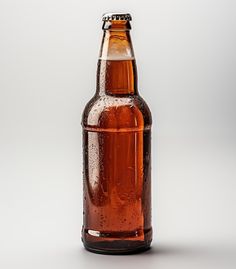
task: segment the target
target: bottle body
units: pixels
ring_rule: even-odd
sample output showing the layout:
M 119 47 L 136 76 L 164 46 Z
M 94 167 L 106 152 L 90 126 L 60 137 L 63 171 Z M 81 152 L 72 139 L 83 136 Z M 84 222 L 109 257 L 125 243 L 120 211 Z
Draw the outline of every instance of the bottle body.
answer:
M 152 240 L 151 211 L 151 126 L 152 122 L 150 110 L 144 100 L 135 92 L 136 82 L 136 65 L 133 57 L 123 59 L 119 57 L 115 59 L 98 59 L 98 79 L 99 83 L 97 92 L 85 108 L 82 121 L 83 131 L 83 191 L 84 195 L 83 202 L 83 216 L 82 239 L 84 245 L 88 250 L 99 253 L 130 253 L 144 250 L 149 248 Z

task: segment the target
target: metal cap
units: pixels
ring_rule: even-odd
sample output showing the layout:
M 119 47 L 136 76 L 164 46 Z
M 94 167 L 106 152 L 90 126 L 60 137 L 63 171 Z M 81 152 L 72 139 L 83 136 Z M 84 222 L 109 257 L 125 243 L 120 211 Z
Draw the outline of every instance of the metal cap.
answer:
M 106 13 L 102 16 L 102 20 L 105 21 L 120 20 L 127 21 L 131 21 L 132 19 L 131 15 L 128 13 Z

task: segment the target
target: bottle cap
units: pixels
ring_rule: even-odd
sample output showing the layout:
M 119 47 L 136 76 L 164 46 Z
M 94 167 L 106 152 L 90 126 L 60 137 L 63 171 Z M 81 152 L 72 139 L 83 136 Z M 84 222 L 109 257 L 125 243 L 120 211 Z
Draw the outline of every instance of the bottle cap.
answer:
M 105 21 L 120 20 L 127 21 L 131 21 L 132 19 L 131 15 L 128 13 L 106 13 L 102 16 L 102 20 Z

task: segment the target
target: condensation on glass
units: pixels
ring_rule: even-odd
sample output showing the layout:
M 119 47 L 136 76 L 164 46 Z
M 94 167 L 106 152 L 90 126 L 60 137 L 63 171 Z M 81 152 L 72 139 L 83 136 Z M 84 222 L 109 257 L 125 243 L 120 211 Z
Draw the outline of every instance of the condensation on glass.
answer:
M 103 16 L 103 36 L 97 68 L 97 88 L 95 94 L 85 107 L 82 118 L 83 134 L 83 214 L 82 240 L 85 248 L 94 252 L 108 254 L 130 253 L 143 251 L 149 248 L 152 240 L 151 211 L 151 126 L 152 122 L 150 110 L 144 100 L 140 97 L 137 87 L 137 75 L 136 64 L 130 36 L 130 24 L 131 16 L 127 14 L 110 13 Z

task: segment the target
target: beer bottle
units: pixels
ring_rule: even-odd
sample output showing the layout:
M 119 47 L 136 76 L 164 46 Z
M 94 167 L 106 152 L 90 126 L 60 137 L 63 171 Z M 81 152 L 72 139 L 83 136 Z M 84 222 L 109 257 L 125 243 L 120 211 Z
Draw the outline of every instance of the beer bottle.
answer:
M 150 110 L 144 100 L 140 97 L 137 87 L 137 75 L 136 64 L 130 34 L 130 24 L 131 18 L 130 14 L 108 13 L 103 16 L 103 36 L 97 68 L 97 85 L 95 94 L 85 107 L 82 118 L 83 136 L 83 215 L 82 238 L 85 249 L 96 253 L 111 254 L 133 253 L 149 249 L 152 239 L 151 212 L 151 126 L 152 122 Z

